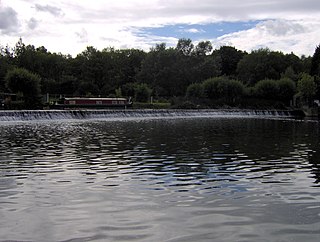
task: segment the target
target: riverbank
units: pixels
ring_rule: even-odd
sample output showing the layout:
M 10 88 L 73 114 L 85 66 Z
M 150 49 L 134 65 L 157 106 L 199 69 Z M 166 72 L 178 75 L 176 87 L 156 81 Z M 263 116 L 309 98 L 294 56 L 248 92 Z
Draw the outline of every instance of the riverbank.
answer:
M 302 110 L 306 117 L 316 117 L 314 118 L 318 117 L 319 119 L 319 107 L 314 107 L 312 108 L 308 107 L 304 107 L 300 110 Z

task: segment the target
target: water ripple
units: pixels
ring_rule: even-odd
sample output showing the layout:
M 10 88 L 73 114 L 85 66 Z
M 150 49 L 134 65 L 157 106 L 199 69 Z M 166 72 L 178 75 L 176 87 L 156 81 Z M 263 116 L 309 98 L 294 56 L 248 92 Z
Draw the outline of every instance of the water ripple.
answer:
M 280 120 L 230 119 L 156 120 L 117 122 L 112 121 L 21 123 L 0 126 L 0 212 L 3 218 L 0 222 L 0 232 L 5 240 L 58 241 L 206 241 L 265 240 L 271 236 L 274 240 L 291 240 L 293 235 L 306 240 L 313 240 L 319 236 L 320 199 L 319 132 L 318 123 L 284 122 Z

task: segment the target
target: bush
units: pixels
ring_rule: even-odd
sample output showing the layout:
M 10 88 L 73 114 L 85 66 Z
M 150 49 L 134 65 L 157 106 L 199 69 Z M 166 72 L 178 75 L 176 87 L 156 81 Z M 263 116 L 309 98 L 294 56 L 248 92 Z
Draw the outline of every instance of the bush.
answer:
M 136 84 L 134 88 L 135 96 L 135 101 L 140 102 L 148 102 L 149 99 L 152 92 L 152 91 L 147 84 L 143 83 L 138 83 L 140 84 Z
M 212 78 L 207 80 L 203 82 L 203 86 L 204 94 L 207 98 L 212 99 L 218 99 L 223 98 L 227 100 L 229 102 L 235 102 L 235 100 L 243 96 L 245 92 L 245 89 L 242 83 L 236 80 L 230 80 L 224 77 L 218 77 L 216 78 Z
M 186 92 L 186 97 L 189 98 L 202 98 L 204 93 L 203 86 L 202 84 L 198 83 L 194 83 L 190 85 L 189 85 Z
M 40 98 L 41 93 L 40 88 L 40 77 L 37 75 L 32 73 L 25 69 L 21 68 L 16 68 L 8 72 L 5 78 L 6 83 L 6 87 L 13 92 L 18 93 L 22 93 L 24 102 L 25 104 L 25 108 L 35 108 L 39 107 L 41 103 Z
M 300 96 L 304 97 L 305 98 L 310 99 L 314 97 L 317 89 L 316 84 L 313 77 L 307 74 L 302 74 L 302 75 L 298 82 L 298 89 Z
M 255 86 L 255 96 L 265 99 L 277 99 L 278 95 L 278 86 L 276 81 L 274 80 L 267 79 L 265 80 L 259 81 Z
M 295 94 L 296 92 L 296 86 L 294 81 L 288 78 L 282 78 L 277 82 L 278 88 L 278 96 L 279 100 L 286 102 L 290 102 Z

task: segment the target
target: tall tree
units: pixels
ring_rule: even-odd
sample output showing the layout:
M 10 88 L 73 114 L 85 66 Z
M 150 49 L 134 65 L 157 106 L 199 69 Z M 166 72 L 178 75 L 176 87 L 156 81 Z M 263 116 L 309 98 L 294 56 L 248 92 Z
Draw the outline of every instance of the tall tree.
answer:
M 183 95 L 188 84 L 186 84 L 184 78 L 183 80 L 184 74 L 185 66 L 182 62 L 181 55 L 176 49 L 170 48 L 166 49 L 160 48 L 155 48 L 150 50 L 145 59 L 142 63 L 141 70 L 136 77 L 139 82 L 147 83 L 153 90 L 155 96 L 167 96 Z
M 304 101 L 310 105 L 311 105 L 314 97 L 315 97 L 317 89 L 317 87 L 313 77 L 308 74 L 304 74 L 306 73 L 302 74 L 300 79 L 299 79 L 297 88 L 300 96 L 304 99 Z
M 192 53 L 194 49 L 194 46 L 191 39 L 181 38 L 183 39 L 179 39 L 176 47 L 176 50 L 186 56 L 190 56 Z
M 26 106 L 26 108 L 33 108 L 38 106 L 39 104 L 39 97 L 41 93 L 40 90 L 40 78 L 39 76 L 32 73 L 25 69 L 21 68 L 16 68 L 14 69 L 9 71 L 6 76 L 6 84 L 7 88 L 13 92 L 17 93 L 19 92 L 23 94 L 23 98 Z
M 5 89 L 5 77 L 8 70 L 12 69 L 13 65 L 12 60 L 13 58 L 10 51 L 8 47 L 4 48 L 1 47 L 0 50 L 0 91 L 4 91 Z
M 194 50 L 194 54 L 198 56 L 204 56 L 210 54 L 213 48 L 211 42 L 209 41 L 202 41 L 198 43 Z
M 242 52 L 243 51 L 238 50 L 234 47 L 228 46 L 223 46 L 219 48 L 221 49 L 215 51 L 217 55 L 219 55 L 221 59 L 221 75 L 231 76 L 235 76 L 236 74 L 237 66 L 240 60 L 244 57 L 246 53 Z
M 311 63 L 311 67 L 310 74 L 313 76 L 320 76 L 320 45 L 318 45 L 315 50 L 315 52 L 312 57 Z
M 272 79 L 276 80 L 281 78 L 281 73 L 284 73 L 288 65 L 285 61 L 285 55 L 280 52 L 271 51 L 268 49 L 258 49 L 260 50 L 253 51 L 249 54 L 244 56 L 242 60 L 238 64 L 237 70 L 238 78 L 246 84 L 253 86 L 259 81 L 266 79 Z

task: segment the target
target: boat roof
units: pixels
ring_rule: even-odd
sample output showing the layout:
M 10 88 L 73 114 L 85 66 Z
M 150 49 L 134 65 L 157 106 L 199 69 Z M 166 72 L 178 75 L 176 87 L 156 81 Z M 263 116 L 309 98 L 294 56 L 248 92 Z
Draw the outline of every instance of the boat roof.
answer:
M 68 98 L 63 98 L 66 100 L 99 100 L 97 101 L 102 100 L 100 101 L 107 100 L 128 100 L 125 98 L 110 98 L 94 97 L 72 97 Z

